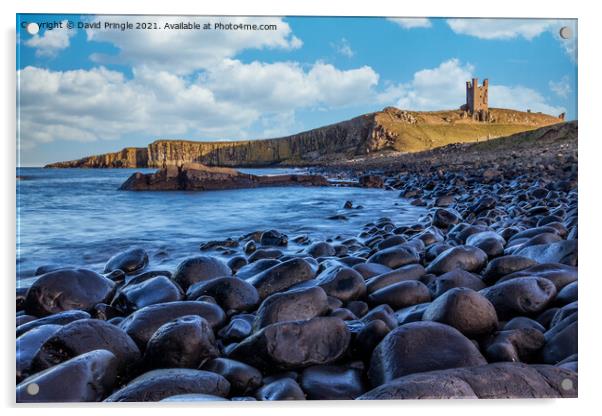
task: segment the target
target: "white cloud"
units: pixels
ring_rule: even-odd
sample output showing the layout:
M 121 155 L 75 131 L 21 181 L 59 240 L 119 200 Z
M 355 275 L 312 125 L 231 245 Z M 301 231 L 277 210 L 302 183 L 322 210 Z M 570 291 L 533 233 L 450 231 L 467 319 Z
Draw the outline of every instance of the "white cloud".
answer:
M 513 39 L 521 37 L 528 40 L 532 40 L 546 32 L 550 32 L 559 42 L 567 54 L 574 60 L 576 60 L 577 48 L 577 25 L 576 20 L 556 19 L 502 19 L 498 18 L 494 19 L 478 18 L 471 19 L 465 18 L 459 19 L 447 19 L 447 22 L 452 31 L 458 34 L 473 36 L 481 39 L 490 40 L 499 39 L 504 40 Z M 560 29 L 565 26 L 569 27 L 574 35 L 570 39 L 562 39 L 559 34 Z
M 457 59 L 450 59 L 431 69 L 424 69 L 416 72 L 410 82 L 403 84 L 390 85 L 379 97 L 379 101 L 385 105 L 392 104 L 402 109 L 417 110 L 427 110 L 458 109 L 465 101 L 465 82 L 472 78 L 475 69 L 470 63 L 463 64 Z M 489 101 L 490 107 L 515 109 L 522 111 L 529 109 L 535 112 L 540 111 L 547 114 L 556 115 L 566 110 L 562 107 L 552 105 L 537 91 L 527 87 L 498 85 L 490 83 Z
M 301 47 L 302 41 L 294 36 L 288 23 L 279 17 L 221 17 L 166 16 L 154 19 L 158 24 L 188 22 L 201 24 L 229 23 L 236 24 L 275 25 L 276 30 L 133 30 L 123 32 L 118 30 L 87 29 L 88 41 L 109 42 L 121 50 L 118 56 L 95 54 L 91 56 L 95 62 L 103 64 L 119 62 L 137 66 L 146 66 L 153 69 L 164 70 L 179 74 L 187 74 L 196 70 L 210 68 L 224 60 L 235 56 L 244 49 L 280 49 L 289 50 Z M 150 18 L 141 16 L 110 17 L 110 22 L 119 23 L 127 22 L 138 23 L 148 22 Z
M 431 21 L 427 18 L 414 17 L 416 18 L 388 18 L 386 19 L 400 26 L 405 29 L 422 28 L 430 28 L 432 25 Z
M 46 30 L 42 35 L 36 34 L 23 43 L 26 45 L 36 49 L 35 56 L 42 57 L 55 57 L 60 51 L 70 47 L 70 38 L 75 35 L 75 31 L 67 28 L 67 21 L 65 20 L 60 28 Z
M 133 79 L 126 79 L 122 73 L 101 68 L 63 72 L 31 67 L 18 71 L 20 110 L 20 135 L 23 148 L 31 148 L 37 143 L 47 143 L 56 140 L 90 141 L 121 138 L 131 134 L 149 135 L 149 140 L 155 137 L 218 138 L 223 139 L 244 138 L 247 130 L 253 123 L 288 122 L 281 129 L 264 127 L 265 133 L 289 132 L 294 122 L 294 111 L 301 108 L 317 107 L 336 108 L 368 100 L 374 96 L 373 88 L 378 82 L 378 76 L 369 66 L 343 71 L 319 61 L 306 70 L 296 63 L 288 62 L 270 64 L 257 62 L 244 64 L 236 60 L 227 60 L 195 79 L 145 67 L 133 68 Z
M 338 42 L 332 43 L 331 42 L 331 47 L 339 54 L 349 58 L 354 57 L 355 53 L 351 47 L 351 46 L 347 39 L 343 38 Z
M 553 81 L 549 81 L 549 86 L 550 90 L 560 97 L 567 98 L 572 91 L 568 76 L 564 76 L 557 82 Z

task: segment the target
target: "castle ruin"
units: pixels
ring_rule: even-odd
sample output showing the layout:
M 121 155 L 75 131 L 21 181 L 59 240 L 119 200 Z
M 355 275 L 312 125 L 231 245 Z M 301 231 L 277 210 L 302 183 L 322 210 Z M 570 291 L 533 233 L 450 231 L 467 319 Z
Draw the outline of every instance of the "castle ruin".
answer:
M 482 86 L 478 86 L 478 78 L 472 78 L 472 80 L 466 82 L 466 103 L 461 108 L 469 114 L 474 119 L 478 121 L 490 121 L 490 114 L 488 104 L 488 79 L 484 79 Z

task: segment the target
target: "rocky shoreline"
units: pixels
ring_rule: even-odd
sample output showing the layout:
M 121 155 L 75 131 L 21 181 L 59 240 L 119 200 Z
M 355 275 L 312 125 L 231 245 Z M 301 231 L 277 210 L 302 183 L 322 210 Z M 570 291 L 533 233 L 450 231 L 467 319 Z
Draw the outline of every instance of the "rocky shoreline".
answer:
M 406 159 L 399 157 L 321 167 L 322 171 L 363 178 L 365 185 L 397 189 L 401 196 L 430 211 L 412 225 L 397 225 L 387 218 L 376 218 L 357 231 L 356 238 L 332 237 L 321 242 L 268 229 L 203 244 L 174 270 L 156 270 L 142 247 L 115 254 L 102 270 L 41 267 L 31 288 L 17 290 L 17 402 L 269 400 L 576 397 L 578 361 L 577 218 L 577 124 L 566 123 L 535 134 L 518 145 L 511 140 L 448 147 Z M 289 240 L 305 247 L 300 250 L 289 249 Z

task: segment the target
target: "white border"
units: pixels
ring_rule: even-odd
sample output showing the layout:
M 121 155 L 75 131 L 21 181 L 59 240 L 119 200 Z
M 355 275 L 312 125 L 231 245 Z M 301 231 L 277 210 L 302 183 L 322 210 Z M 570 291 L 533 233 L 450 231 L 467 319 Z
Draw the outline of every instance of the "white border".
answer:
M 0 101 L 3 127 L 1 173 L 3 234 L 1 255 L 3 290 L 3 338 L 1 390 L 3 407 L 9 407 L 8 414 L 49 415 L 106 415 L 110 412 L 131 413 L 142 410 L 149 416 L 175 412 L 179 414 L 224 414 L 263 415 L 268 413 L 292 415 L 322 412 L 339 415 L 394 414 L 485 415 L 501 415 L 531 413 L 542 415 L 590 413 L 602 396 L 598 389 L 601 384 L 601 315 L 598 308 L 601 303 L 602 262 L 602 202 L 600 197 L 602 122 L 600 106 L 595 99 L 602 96 L 599 80 L 595 77 L 600 73 L 600 13 L 584 2 L 548 0 L 544 2 L 530 2 L 523 0 L 506 0 L 498 2 L 458 0 L 435 2 L 423 0 L 404 3 L 381 0 L 354 2 L 350 0 L 307 0 L 301 1 L 267 0 L 205 2 L 197 0 L 170 0 L 159 2 L 129 0 L 23 0 L 8 2 L 1 2 L 2 14 L 2 97 Z M 580 128 L 579 152 L 580 224 L 580 272 L 581 278 L 579 400 L 448 401 L 374 402 L 241 403 L 228 405 L 180 406 L 176 409 L 155 405 L 75 405 L 65 408 L 55 405 L 24 407 L 14 405 L 14 327 L 15 221 L 15 17 L 16 12 L 49 13 L 270 15 L 307 15 L 505 17 L 558 17 L 579 19 L 579 104 Z

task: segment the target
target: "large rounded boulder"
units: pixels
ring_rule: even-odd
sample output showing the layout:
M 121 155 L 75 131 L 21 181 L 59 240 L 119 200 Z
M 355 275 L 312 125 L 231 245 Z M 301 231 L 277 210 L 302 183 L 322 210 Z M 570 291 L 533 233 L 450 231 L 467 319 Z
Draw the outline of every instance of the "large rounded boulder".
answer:
M 429 273 L 440 275 L 451 271 L 455 269 L 461 269 L 470 272 L 478 272 L 485 266 L 488 258 L 486 253 L 479 248 L 465 245 L 451 248 L 438 255 L 428 266 L 426 270 Z
M 505 320 L 510 319 L 516 316 L 531 315 L 541 312 L 547 307 L 554 298 L 556 294 L 556 288 L 550 280 L 538 277 L 520 277 L 496 284 L 480 291 L 494 306 L 498 315 L 499 319 Z
M 295 258 L 278 264 L 246 280 L 255 287 L 261 299 L 265 299 L 268 296 L 274 293 L 283 291 L 291 287 L 296 284 L 312 279 L 315 275 L 315 269 L 307 260 L 299 258 Z
M 377 386 L 409 374 L 436 370 L 483 365 L 487 363 L 485 359 L 473 343 L 455 328 L 441 323 L 421 321 L 405 324 L 391 331 L 380 343 L 373 352 L 368 375 L 373 386 Z
M 431 303 L 425 310 L 422 319 L 426 321 L 434 321 L 450 325 L 469 337 L 492 333 L 498 326 L 498 320 L 495 308 L 487 298 L 472 289 L 466 288 L 455 288 L 446 292 Z
M 115 283 L 109 279 L 91 270 L 85 269 L 62 269 L 41 275 L 29 288 L 24 304 L 24 308 L 27 314 L 41 317 L 75 309 L 89 311 L 98 303 L 108 303 L 114 293 Z
M 274 323 L 288 321 L 307 320 L 324 314 L 329 310 L 328 297 L 325 291 L 320 287 L 311 287 L 309 288 L 296 289 L 280 293 L 275 293 L 264 300 L 257 312 L 254 324 L 255 328 L 259 329 Z
M 148 306 L 135 312 L 122 321 L 119 325 L 136 343 L 142 351 L 146 348 L 146 345 L 157 329 L 166 323 L 180 317 L 188 315 L 196 315 L 202 317 L 211 325 L 212 329 L 218 329 L 224 325 L 226 317 L 224 312 L 219 306 L 212 303 L 200 301 L 179 301 Z
M 207 256 L 196 256 L 185 259 L 178 265 L 172 279 L 186 292 L 190 286 L 201 281 L 207 281 L 218 277 L 231 276 L 233 271 L 223 262 L 215 257 Z
M 187 299 L 198 299 L 203 296 L 211 296 L 226 311 L 242 312 L 247 311 L 254 310 L 259 303 L 259 296 L 256 288 L 246 281 L 235 277 L 221 277 L 209 281 L 196 283 L 189 288 L 187 292 Z
M 327 364 L 337 360 L 346 352 L 350 341 L 350 332 L 342 319 L 335 317 L 319 317 L 304 321 L 279 322 L 268 326 L 255 333 L 234 347 L 229 357 L 238 360 L 260 369 L 269 370 L 280 369 L 284 370 L 301 368 L 319 364 Z

